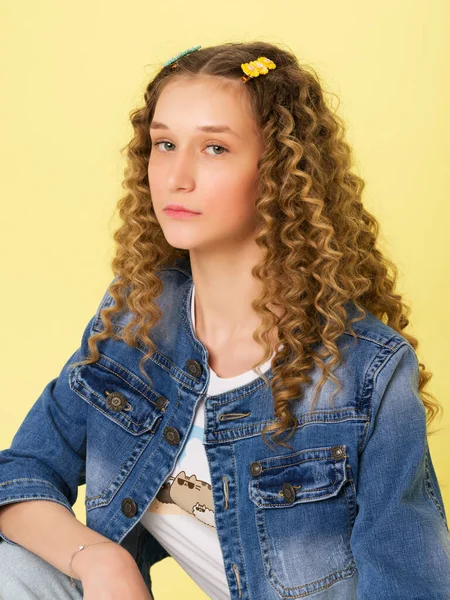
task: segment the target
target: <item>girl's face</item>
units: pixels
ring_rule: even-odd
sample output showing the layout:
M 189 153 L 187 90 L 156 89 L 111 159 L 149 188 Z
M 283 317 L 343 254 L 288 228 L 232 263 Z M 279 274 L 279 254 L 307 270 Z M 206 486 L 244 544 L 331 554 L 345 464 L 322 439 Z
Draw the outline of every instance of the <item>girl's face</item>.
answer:
M 158 100 L 150 127 L 152 147 L 148 165 L 149 186 L 155 213 L 168 243 L 173 247 L 192 250 L 226 250 L 237 249 L 255 235 L 255 202 L 258 190 L 257 164 L 263 150 L 263 145 L 253 118 L 243 82 L 228 82 L 225 86 L 219 78 L 203 75 L 194 80 L 175 80 L 166 85 Z M 201 214 L 186 218 L 170 215 L 163 210 L 168 204 L 178 204 Z

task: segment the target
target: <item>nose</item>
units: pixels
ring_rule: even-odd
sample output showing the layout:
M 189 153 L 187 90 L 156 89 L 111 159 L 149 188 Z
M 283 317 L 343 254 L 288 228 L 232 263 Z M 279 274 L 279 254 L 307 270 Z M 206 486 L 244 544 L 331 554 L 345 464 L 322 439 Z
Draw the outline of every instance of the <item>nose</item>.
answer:
M 195 172 L 195 164 L 187 149 L 186 151 L 179 151 L 172 157 L 171 162 L 167 176 L 168 184 L 171 190 L 175 191 L 179 189 L 190 189 L 194 186 Z

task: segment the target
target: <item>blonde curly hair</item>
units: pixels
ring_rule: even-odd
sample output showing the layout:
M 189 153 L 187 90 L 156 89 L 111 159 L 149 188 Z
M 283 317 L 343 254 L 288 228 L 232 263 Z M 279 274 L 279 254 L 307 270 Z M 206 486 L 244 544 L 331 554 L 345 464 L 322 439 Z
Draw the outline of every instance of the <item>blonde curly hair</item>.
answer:
M 336 341 L 348 326 L 356 341 L 351 324 L 364 318 L 367 310 L 403 336 L 417 350 L 418 340 L 405 332 L 410 310 L 396 291 L 397 268 L 377 247 L 379 223 L 363 206 L 361 198 L 365 182 L 351 171 L 353 151 L 344 139 L 345 127 L 343 120 L 327 105 L 319 77 L 311 66 L 301 65 L 293 53 L 271 43 L 256 41 L 247 43 L 229 43 L 203 48 L 181 58 L 175 71 L 166 65 L 148 84 L 144 93 L 145 104 L 129 113 L 135 136 L 122 150 L 128 152 L 123 185 L 126 192 L 116 205 L 123 223 L 114 234 L 117 249 L 111 263 L 115 277 L 108 289 L 116 304 L 100 311 L 104 330 L 89 336 L 89 358 L 75 364 L 91 364 L 99 359 L 97 342 L 109 337 L 118 338 L 133 346 L 142 341 L 149 349 L 139 362 L 140 371 L 149 378 L 141 366 L 157 349 L 147 333 L 162 315 L 154 300 L 164 289 L 157 272 L 181 259 L 189 259 L 189 251 L 172 247 L 167 243 L 153 208 L 147 171 L 151 148 L 149 128 L 159 96 L 165 85 L 174 79 L 206 75 L 237 81 L 242 75 L 241 64 L 264 55 L 276 63 L 276 69 L 245 84 L 254 116 L 265 144 L 265 149 L 259 161 L 259 191 L 256 209 L 259 225 L 256 242 L 264 252 L 264 259 L 252 269 L 252 275 L 262 283 L 262 294 L 251 304 L 261 320 L 261 325 L 253 334 L 253 339 L 265 349 L 264 357 L 252 368 L 269 384 L 259 367 L 272 356 L 271 334 L 277 328 L 282 346 L 270 362 L 274 375 L 270 382 L 274 401 L 275 421 L 263 430 L 262 437 L 271 430 L 274 442 L 290 448 L 280 437 L 290 430 L 287 439 L 294 433 L 297 421 L 289 409 L 289 403 L 300 398 L 302 385 L 312 381 L 308 373 L 316 362 L 323 372 L 310 410 L 328 376 L 338 384 L 335 394 L 343 387 L 332 371 L 342 358 Z M 419 362 L 419 391 L 426 410 L 428 426 L 442 408 L 432 395 L 423 389 L 432 374 Z M 133 318 L 118 334 L 113 330 L 111 316 L 125 310 L 131 311 Z M 346 307 L 352 301 L 361 315 L 349 320 Z M 281 308 L 282 316 L 271 311 L 269 305 Z

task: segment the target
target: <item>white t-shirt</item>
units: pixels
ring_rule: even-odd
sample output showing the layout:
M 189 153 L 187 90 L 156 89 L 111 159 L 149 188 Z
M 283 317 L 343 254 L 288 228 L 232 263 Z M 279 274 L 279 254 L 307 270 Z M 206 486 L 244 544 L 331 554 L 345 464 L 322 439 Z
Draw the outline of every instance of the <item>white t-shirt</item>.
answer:
M 206 594 L 214 600 L 230 600 L 221 550 L 215 526 L 213 500 L 209 467 L 203 443 L 204 429 L 204 402 L 202 398 L 197 406 L 194 422 L 172 472 L 142 517 L 141 522 Z M 259 376 L 251 370 L 231 378 L 220 378 L 209 366 L 210 378 L 207 394 L 212 396 L 237 388 L 250 382 Z M 192 322 L 195 330 L 195 315 L 194 306 L 195 286 L 193 286 L 191 305 Z M 270 368 L 271 358 L 260 367 L 263 373 Z

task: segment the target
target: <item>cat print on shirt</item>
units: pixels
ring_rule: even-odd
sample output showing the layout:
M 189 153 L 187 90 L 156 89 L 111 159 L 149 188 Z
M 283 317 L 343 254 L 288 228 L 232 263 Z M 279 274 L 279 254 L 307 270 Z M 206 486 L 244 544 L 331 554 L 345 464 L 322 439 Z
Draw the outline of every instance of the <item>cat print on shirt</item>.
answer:
M 213 498 L 210 484 L 197 478 L 195 474 L 188 477 L 184 471 L 180 471 L 176 477 L 170 477 L 160 489 L 156 497 L 159 502 L 166 504 L 175 504 L 186 512 L 194 516 L 199 520 L 208 525 L 215 527 L 214 518 Z
M 214 513 L 214 507 L 209 468 L 203 444 L 204 429 L 201 425 L 204 417 L 201 411 L 197 413 L 196 418 L 185 445 L 177 460 L 171 475 L 161 487 L 150 505 L 148 511 L 166 515 L 173 514 L 188 515 L 209 526 L 215 528 Z

